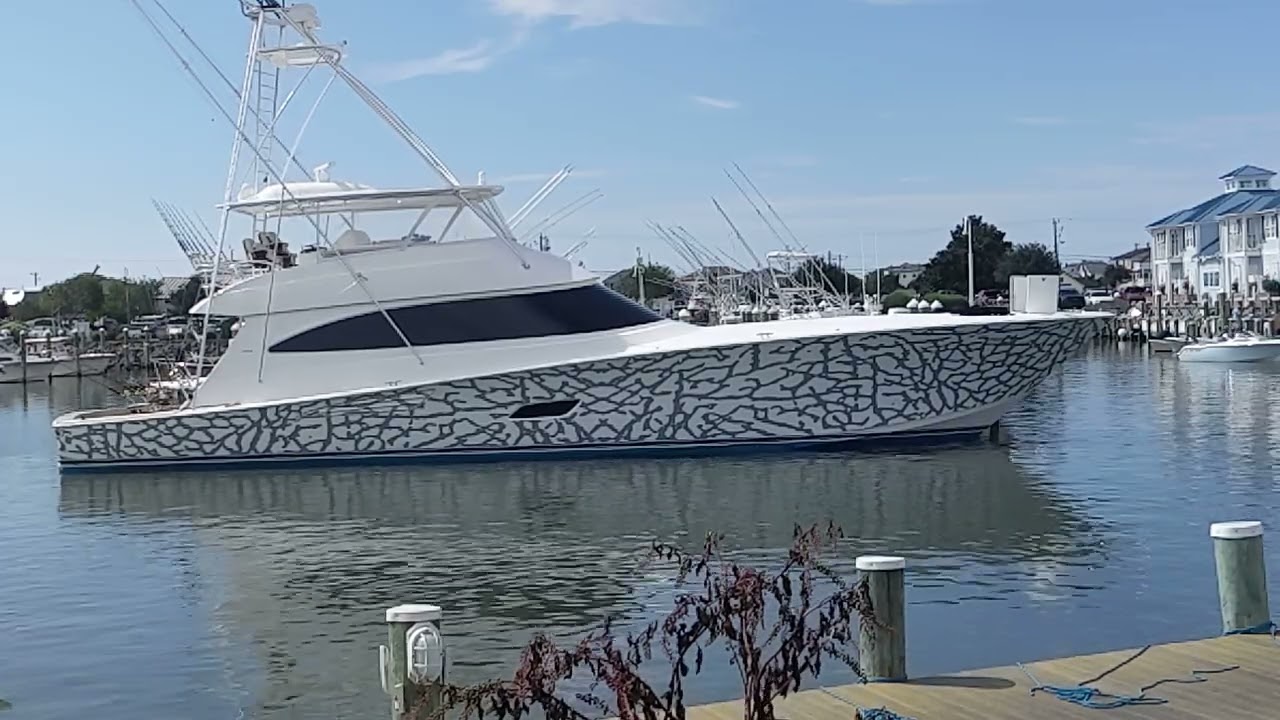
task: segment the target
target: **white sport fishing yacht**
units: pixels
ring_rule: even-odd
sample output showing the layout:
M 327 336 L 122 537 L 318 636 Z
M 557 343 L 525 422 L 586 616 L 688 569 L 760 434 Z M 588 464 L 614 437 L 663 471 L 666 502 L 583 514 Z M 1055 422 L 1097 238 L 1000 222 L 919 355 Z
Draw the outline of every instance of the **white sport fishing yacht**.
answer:
M 70 413 L 54 420 L 61 464 L 66 470 L 268 463 L 555 457 L 574 455 L 830 447 L 848 441 L 951 437 L 985 431 L 1099 330 L 1104 314 L 1055 312 L 994 317 L 929 314 L 834 317 L 703 327 L 667 320 L 604 287 L 594 275 L 564 258 L 521 243 L 494 199 L 503 188 L 487 184 L 463 185 L 409 127 L 343 65 L 342 49 L 320 41 L 314 7 L 261 0 L 244 4 L 254 36 L 236 115 L 236 152 L 251 152 L 251 183 L 222 204 L 223 218 L 245 217 L 253 229 L 245 251 L 271 269 L 212 289 L 192 314 L 239 318 L 241 327 L 204 381 L 179 405 L 148 404 Z M 302 180 L 285 180 L 297 160 L 275 136 L 249 137 L 251 127 L 274 126 L 282 108 L 261 102 L 261 88 L 289 70 L 330 70 L 396 132 L 443 181 L 438 188 L 382 189 L 331 179 L 325 165 Z M 391 217 L 406 213 L 407 232 L 386 232 Z M 453 240 L 468 215 L 475 233 Z M 238 171 L 234 153 L 226 187 L 234 187 Z M 442 224 L 433 237 L 422 232 L 431 218 Z

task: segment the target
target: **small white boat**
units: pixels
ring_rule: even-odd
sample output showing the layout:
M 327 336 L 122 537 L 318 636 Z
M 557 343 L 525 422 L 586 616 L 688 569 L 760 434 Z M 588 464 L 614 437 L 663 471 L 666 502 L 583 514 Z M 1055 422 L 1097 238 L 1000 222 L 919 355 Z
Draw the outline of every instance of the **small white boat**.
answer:
M 1172 336 L 1163 338 L 1149 338 L 1148 344 L 1152 352 L 1161 353 L 1176 353 L 1182 348 L 1196 342 L 1193 338 L 1186 336 Z
M 1280 338 L 1263 338 L 1255 335 L 1239 334 L 1229 338 L 1207 340 L 1186 345 L 1177 352 L 1177 358 L 1184 362 L 1204 362 L 1227 363 L 1264 362 L 1280 359 Z
M 7 384 L 27 382 L 39 382 L 58 377 L 97 376 L 105 374 L 117 356 L 112 352 L 80 352 L 78 362 L 70 336 L 26 338 L 26 367 L 24 372 L 20 351 L 11 345 L 0 348 L 0 384 Z

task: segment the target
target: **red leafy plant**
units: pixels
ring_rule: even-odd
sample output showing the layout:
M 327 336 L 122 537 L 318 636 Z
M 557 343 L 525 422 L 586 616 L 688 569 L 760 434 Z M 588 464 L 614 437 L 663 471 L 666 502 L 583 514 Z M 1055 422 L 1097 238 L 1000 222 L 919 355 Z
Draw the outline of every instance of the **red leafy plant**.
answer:
M 845 665 L 864 678 L 853 652 L 860 622 L 875 623 L 865 581 L 849 583 L 822 561 L 822 554 L 835 548 L 844 535 L 836 525 L 795 527 L 792 544 L 782 566 L 772 571 L 741 565 L 726 558 L 723 535 L 709 534 L 701 550 L 692 554 L 670 544 L 654 543 L 651 557 L 676 566 L 678 583 L 687 589 L 676 597 L 669 615 L 621 636 L 610 619 L 571 646 L 560 646 L 545 635 L 537 635 L 524 649 L 513 678 L 466 687 L 444 686 L 434 718 L 456 711 L 464 718 L 495 716 L 500 720 L 518 720 L 532 713 L 553 720 L 588 720 L 592 715 L 614 715 L 620 720 L 685 720 L 685 694 L 688 678 L 701 672 L 707 651 L 723 650 L 742 681 L 743 720 L 775 720 L 774 701 L 799 689 L 803 678 L 817 676 L 828 657 Z M 650 682 L 641 669 L 657 652 L 670 664 Z M 572 702 L 559 687 L 562 682 L 586 676 L 589 690 L 574 694 Z M 420 717 L 412 708 L 409 717 Z

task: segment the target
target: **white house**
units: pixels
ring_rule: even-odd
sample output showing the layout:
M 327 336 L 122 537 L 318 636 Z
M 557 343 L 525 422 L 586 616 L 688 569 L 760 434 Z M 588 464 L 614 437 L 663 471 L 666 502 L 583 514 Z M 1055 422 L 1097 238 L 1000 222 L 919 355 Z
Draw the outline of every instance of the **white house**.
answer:
M 896 275 L 899 286 L 906 288 L 916 279 L 920 276 L 924 269 L 924 265 L 916 263 L 902 263 L 904 264 L 895 265 L 884 268 L 882 272 L 888 275 Z
M 1130 274 L 1130 280 L 1124 284 L 1145 288 L 1150 287 L 1152 283 L 1152 273 L 1151 250 L 1150 246 L 1139 246 L 1132 250 L 1111 258 L 1111 264 L 1126 269 Z
M 1235 293 L 1249 296 L 1260 293 L 1263 279 L 1280 278 L 1280 192 L 1271 187 L 1274 171 L 1251 165 L 1244 165 L 1221 176 L 1225 192 L 1193 207 L 1178 211 L 1148 225 L 1151 241 L 1152 282 L 1159 293 L 1211 300 L 1232 287 Z

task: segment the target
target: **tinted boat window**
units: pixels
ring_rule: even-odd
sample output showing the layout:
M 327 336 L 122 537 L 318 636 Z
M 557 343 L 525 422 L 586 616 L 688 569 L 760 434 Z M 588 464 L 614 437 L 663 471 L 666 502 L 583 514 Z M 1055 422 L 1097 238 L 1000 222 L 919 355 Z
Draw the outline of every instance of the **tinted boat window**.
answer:
M 426 304 L 389 310 L 389 314 L 414 346 L 423 346 L 574 334 L 625 328 L 654 322 L 661 319 L 657 314 L 599 284 L 566 290 Z M 403 347 L 403 342 L 380 312 L 375 311 L 333 322 L 301 333 L 273 345 L 270 352 L 316 352 L 361 350 Z

